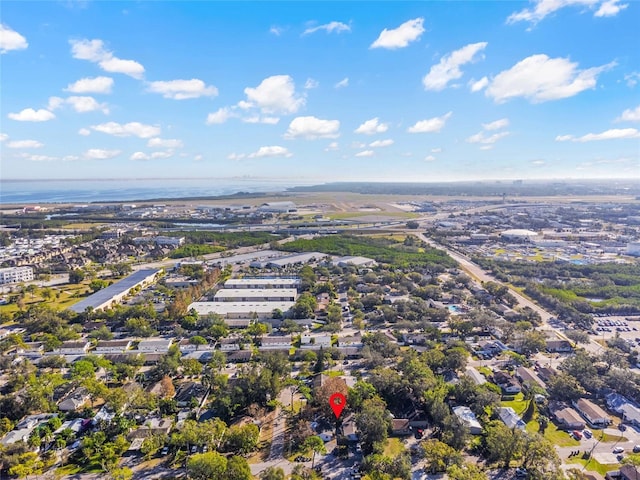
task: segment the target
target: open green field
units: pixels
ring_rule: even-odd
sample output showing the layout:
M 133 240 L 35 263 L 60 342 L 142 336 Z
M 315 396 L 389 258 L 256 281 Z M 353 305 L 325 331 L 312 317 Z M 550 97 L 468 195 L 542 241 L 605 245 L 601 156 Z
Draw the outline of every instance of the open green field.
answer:
M 604 476 L 605 476 L 607 472 L 619 469 L 619 464 L 601 464 L 596 460 L 592 458 L 588 460 L 583 459 L 579 457 L 575 457 L 566 460 L 566 463 L 571 464 L 577 464 L 581 465 L 585 467 L 587 471 L 592 471 L 597 472 Z
M 69 284 L 56 287 L 50 287 L 53 292 L 53 297 L 47 301 L 39 292 L 34 295 L 27 293 L 24 299 L 24 306 L 27 308 L 32 305 L 45 302 L 48 305 L 57 310 L 63 310 L 78 302 L 84 298 L 83 296 L 75 297 L 78 294 L 82 295 L 88 292 L 88 282 L 78 284 Z M 20 310 L 16 303 L 8 303 L 10 304 L 0 306 L 0 312 L 12 314 Z

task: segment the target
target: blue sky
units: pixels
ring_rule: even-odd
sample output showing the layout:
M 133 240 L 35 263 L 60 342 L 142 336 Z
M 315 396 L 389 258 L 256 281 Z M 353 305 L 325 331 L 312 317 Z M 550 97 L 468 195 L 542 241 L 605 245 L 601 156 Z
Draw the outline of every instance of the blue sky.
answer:
M 2 2 L 2 29 L 0 33 L 2 179 L 246 177 L 320 181 L 341 180 L 392 180 L 423 181 L 528 178 L 640 178 L 640 2 L 625 0 L 542 0 L 527 2 L 233 2 Z

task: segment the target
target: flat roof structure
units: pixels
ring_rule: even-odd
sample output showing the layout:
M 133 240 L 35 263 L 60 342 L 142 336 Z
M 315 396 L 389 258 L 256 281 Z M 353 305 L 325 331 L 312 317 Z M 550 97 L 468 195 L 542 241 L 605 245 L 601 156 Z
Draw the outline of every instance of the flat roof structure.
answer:
M 287 311 L 295 305 L 294 301 L 284 302 L 271 302 L 265 301 L 263 302 L 195 302 L 189 305 L 189 309 L 193 308 L 200 315 L 204 315 L 212 313 L 220 315 L 224 317 L 239 319 L 240 318 L 250 318 L 252 314 L 256 314 L 260 317 L 271 316 L 274 309 L 280 309 L 283 313 Z
M 221 302 L 238 301 L 242 302 L 271 300 L 272 301 L 294 301 L 297 297 L 297 289 L 293 288 L 285 289 L 251 289 L 247 288 L 235 289 L 226 288 L 218 291 L 214 297 L 214 301 Z
M 323 253 L 317 252 L 307 252 L 305 253 L 300 253 L 283 257 L 277 259 L 271 260 L 266 264 L 267 267 L 278 268 L 282 268 L 290 265 L 301 264 L 307 263 L 313 260 L 320 260 L 328 255 Z
M 93 294 L 68 308 L 77 313 L 82 313 L 89 307 L 98 310 L 109 307 L 113 304 L 119 302 L 134 287 L 152 282 L 162 270 L 160 269 L 143 269 L 135 272 L 123 279 Z

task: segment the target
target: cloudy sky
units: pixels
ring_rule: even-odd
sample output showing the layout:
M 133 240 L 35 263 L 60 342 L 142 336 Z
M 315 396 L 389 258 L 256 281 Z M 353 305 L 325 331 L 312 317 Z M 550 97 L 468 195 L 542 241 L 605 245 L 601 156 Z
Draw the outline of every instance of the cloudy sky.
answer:
M 640 177 L 640 2 L 629 0 L 549 0 L 497 2 L 260 2 L 82 2 L 66 0 L 36 3 L 3 1 L 0 36 L 1 88 L 0 119 L 1 177 L 7 179 L 77 178 L 242 177 L 320 180 L 466 180 L 471 179 Z

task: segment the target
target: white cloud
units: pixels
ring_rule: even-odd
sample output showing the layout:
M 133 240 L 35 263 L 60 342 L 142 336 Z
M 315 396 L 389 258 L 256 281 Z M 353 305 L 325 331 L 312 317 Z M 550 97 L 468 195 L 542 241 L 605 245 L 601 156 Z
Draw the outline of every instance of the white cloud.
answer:
M 212 113 L 209 113 L 206 120 L 206 124 L 208 125 L 225 123 L 228 119 L 234 117 L 235 115 L 229 108 L 224 107 Z
M 254 115 L 254 116 L 244 118 L 241 120 L 245 123 L 250 123 L 257 124 L 257 123 L 274 125 L 279 123 L 279 117 L 275 117 Z
M 9 137 L 9 135 L 2 133 L 0 133 L 0 142 L 2 142 L 6 141 Z
M 350 147 L 356 149 L 360 149 L 366 147 L 366 144 L 361 142 L 359 142 L 355 141 L 351 143 Z
M 332 142 L 323 150 L 328 151 L 335 151 L 339 149 L 339 145 L 338 142 Z
M 243 90 L 250 104 L 259 108 L 265 113 L 280 113 L 289 114 L 297 112 L 305 103 L 305 98 L 300 96 L 296 95 L 293 79 L 288 75 L 277 75 L 266 78 L 255 88 L 248 87 Z
M 391 139 L 387 139 L 383 140 L 377 140 L 369 144 L 368 146 L 373 148 L 377 148 L 390 146 L 394 144 L 394 141 Z
M 39 162 L 46 161 L 55 161 L 59 159 L 57 157 L 44 155 L 26 154 L 28 155 L 23 156 L 26 160 Z
M 125 74 L 137 79 L 141 79 L 145 71 L 144 67 L 139 63 L 132 60 L 125 60 L 114 56 L 113 53 L 106 49 L 102 40 L 96 39 L 90 40 L 84 39 L 82 40 L 70 40 L 73 58 L 90 61 L 99 65 L 99 67 L 108 72 Z
M 340 120 L 325 120 L 317 118 L 313 116 L 296 117 L 292 120 L 284 137 L 289 139 L 302 138 L 309 139 L 326 138 L 336 138 L 339 136 Z
M 281 27 L 277 26 L 271 26 L 269 32 L 274 35 L 279 36 L 283 33 L 285 29 Z
M 4 54 L 12 50 L 18 50 L 27 49 L 28 45 L 26 38 L 6 25 L 0 23 L 0 54 Z
M 17 113 L 9 113 L 8 118 L 18 121 L 41 122 L 47 121 L 51 120 L 55 118 L 55 114 L 54 114 L 48 110 L 42 109 L 35 110 L 31 108 L 27 108 Z
M 488 42 L 478 42 L 480 43 L 469 44 L 447 55 L 443 56 L 438 64 L 432 66 L 428 74 L 423 79 L 423 84 L 425 89 L 438 91 L 444 89 L 450 81 L 461 78 L 463 74 L 459 67 L 473 61 L 476 54 L 480 52 L 486 48 Z
M 198 162 L 203 160 L 203 155 L 199 154 L 198 154 L 194 156 L 193 160 Z
M 433 148 L 429 151 L 432 153 L 440 153 L 444 150 L 441 148 Z
M 531 164 L 535 166 L 540 166 L 545 164 L 546 163 L 545 160 L 539 159 L 535 160 L 533 160 L 532 159 Z
M 49 98 L 47 108 L 48 110 L 53 111 L 61 107 L 62 107 L 66 100 L 60 97 L 54 96 Z
M 472 143 L 478 143 L 486 145 L 494 144 L 494 143 L 510 134 L 510 132 L 501 132 L 491 135 L 487 137 L 484 136 L 484 132 L 480 132 L 467 138 L 465 142 Z
M 247 156 L 244 154 L 231 153 L 226 157 L 230 160 L 241 160 L 245 158 Z
M 476 92 L 480 91 L 485 88 L 486 88 L 489 83 L 489 80 L 486 76 L 477 81 L 471 81 L 469 85 L 472 92 Z
M 254 158 L 277 157 L 284 157 L 288 158 L 292 156 L 292 155 L 287 148 L 280 146 L 262 146 L 255 152 L 248 155 L 247 158 Z
M 600 5 L 599 9 L 595 12 L 594 17 L 608 17 L 617 15 L 620 11 L 626 9 L 628 6 L 628 4 L 620 4 L 620 0 L 607 0 Z
M 615 120 L 619 122 L 623 121 L 630 122 L 636 122 L 640 121 L 640 105 L 634 109 L 627 109 L 623 112 L 621 116 Z
M 423 160 L 429 162 L 436 161 L 436 157 L 432 155 L 427 155 Z
M 507 118 L 503 118 L 486 124 L 482 124 L 482 127 L 486 130 L 493 131 L 491 130 L 496 130 L 507 127 L 510 123 L 508 119 Z
M 143 160 L 147 160 L 150 158 L 149 157 L 146 153 L 138 151 L 138 152 L 133 153 L 130 157 L 130 160 L 140 161 Z
M 150 154 L 145 153 L 139 151 L 134 153 L 130 156 L 130 160 L 142 161 L 158 159 L 164 159 L 169 158 L 173 156 L 175 152 L 172 150 L 168 150 L 166 151 L 157 151 Z
M 305 89 L 314 89 L 318 87 L 319 86 L 319 82 L 316 80 L 312 78 L 308 78 L 305 83 L 304 88 Z
M 111 93 L 111 90 L 114 83 L 113 79 L 109 77 L 99 76 L 100 77 L 88 78 L 82 78 L 71 84 L 69 84 L 65 90 L 72 93 L 90 93 L 107 94 Z
M 637 84 L 640 79 L 640 72 L 632 72 L 624 75 L 624 79 L 628 87 L 633 88 Z
M 355 154 L 355 157 L 370 157 L 374 155 L 374 151 L 372 150 L 364 150 L 366 151 L 362 151 Z
M 487 96 L 492 97 L 496 102 L 500 103 L 516 97 L 524 97 L 535 103 L 571 97 L 585 90 L 595 88 L 599 74 L 613 67 L 615 63 L 582 70 L 577 69 L 578 64 L 564 58 L 550 58 L 542 53 L 525 58 L 509 69 L 501 72 L 494 78 L 485 92 Z
M 107 122 L 107 123 L 96 125 L 90 127 L 92 130 L 116 136 L 122 137 L 135 136 L 141 138 L 149 138 L 159 136 L 161 129 L 157 126 L 148 125 L 137 122 L 132 122 L 125 124 L 121 124 L 114 122 Z
M 84 113 L 99 110 L 106 114 L 109 114 L 109 109 L 106 104 L 102 103 L 98 103 L 93 97 L 87 96 L 71 96 L 64 101 L 69 104 L 73 107 L 76 112 L 80 113 Z
M 383 123 L 379 123 L 379 117 L 374 118 L 366 121 L 359 126 L 354 132 L 355 133 L 370 135 L 387 132 L 388 128 L 388 124 Z
M 346 77 L 345 78 L 341 80 L 334 85 L 334 88 L 338 89 L 346 87 L 349 85 L 349 79 L 350 78 Z
M 597 11 L 593 15 L 597 17 L 610 16 L 615 15 L 628 6 L 625 4 L 620 4 L 620 0 L 535 0 L 535 6 L 532 8 L 526 8 L 519 12 L 514 13 L 508 17 L 507 22 L 511 24 L 521 21 L 527 21 L 535 24 L 542 20 L 547 16 L 563 8 L 573 6 L 583 7 L 583 12 L 587 8 L 591 9 L 598 7 Z
M 556 137 L 556 141 L 564 141 L 583 142 L 607 140 L 620 139 L 629 139 L 640 138 L 640 131 L 634 128 L 628 128 L 624 129 L 612 129 L 599 133 L 590 133 L 579 137 L 575 137 L 572 135 L 561 135 Z
M 218 96 L 218 89 L 214 86 L 207 86 L 204 81 L 195 78 L 188 80 L 155 81 L 149 83 L 149 91 L 156 93 L 162 94 L 164 98 L 179 100 L 190 99 L 206 96 Z
M 445 125 L 447 120 L 452 116 L 452 112 L 449 112 L 444 115 L 439 117 L 435 117 L 419 121 L 414 125 L 410 127 L 407 131 L 410 133 L 431 133 L 440 132 Z
M 157 137 L 156 138 L 152 138 L 147 142 L 147 146 L 153 148 L 167 148 L 171 149 L 176 148 L 183 148 L 183 142 L 178 139 L 164 139 Z
M 40 148 L 44 146 L 44 144 L 36 140 L 16 140 L 10 141 L 5 145 L 10 148 L 20 149 L 25 148 Z
M 487 145 L 483 145 L 479 147 L 481 151 L 482 150 L 491 150 L 495 147 L 494 146 L 493 144 L 489 144 Z
M 83 136 L 89 136 L 91 132 L 89 129 L 85 128 L 81 128 L 77 133 Z
M 96 159 L 100 160 L 109 159 L 116 157 L 121 154 L 120 150 L 93 149 L 92 149 L 90 149 L 84 152 L 84 157 L 90 159 Z
M 425 30 L 423 26 L 424 18 L 417 18 L 408 21 L 396 28 L 389 30 L 385 28 L 380 34 L 378 38 L 371 44 L 370 48 L 381 48 L 392 49 L 403 48 L 407 46 L 412 42 L 419 39 L 422 34 Z
M 247 110 L 253 108 L 254 106 L 252 103 L 247 101 L 242 100 L 237 103 L 237 107 L 243 110 Z
M 332 33 L 351 32 L 351 26 L 341 22 L 333 21 L 326 24 L 308 28 L 303 32 L 303 35 L 306 35 L 314 33 L 318 31 L 323 30 L 328 33 Z

